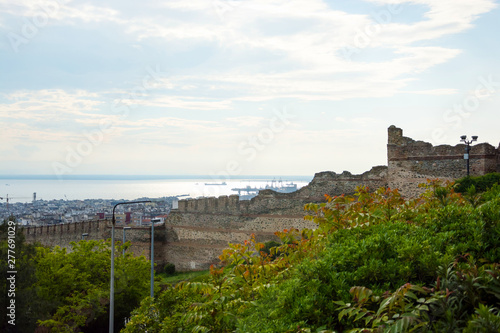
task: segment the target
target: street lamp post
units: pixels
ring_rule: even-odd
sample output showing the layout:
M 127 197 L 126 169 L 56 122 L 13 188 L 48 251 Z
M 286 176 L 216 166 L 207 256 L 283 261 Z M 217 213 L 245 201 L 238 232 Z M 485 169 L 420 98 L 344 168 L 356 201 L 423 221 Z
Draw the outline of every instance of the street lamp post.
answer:
M 478 139 L 478 136 L 472 136 L 472 138 L 471 140 L 467 140 L 467 136 L 466 135 L 462 135 L 461 138 L 461 142 L 464 142 L 466 145 L 466 152 L 464 155 L 464 159 L 466 160 L 467 170 L 467 176 L 469 176 L 470 172 L 470 162 L 469 164 L 470 158 L 470 144 Z
M 114 252 L 115 248 L 114 243 L 115 245 L 114 229 L 116 220 L 115 219 L 115 210 L 118 205 L 145 203 L 151 202 L 149 199 L 144 201 L 122 202 L 116 204 L 113 208 L 112 220 L 111 243 L 111 262 L 110 285 L 110 303 L 109 326 L 109 333 L 114 333 Z
M 154 296 L 154 222 L 152 217 L 151 219 L 151 268 L 150 287 L 150 297 L 153 298 Z
M 123 243 L 122 241 L 123 249 L 123 257 L 125 257 L 125 249 L 124 245 L 126 241 L 125 231 L 131 229 L 131 227 L 123 227 Z

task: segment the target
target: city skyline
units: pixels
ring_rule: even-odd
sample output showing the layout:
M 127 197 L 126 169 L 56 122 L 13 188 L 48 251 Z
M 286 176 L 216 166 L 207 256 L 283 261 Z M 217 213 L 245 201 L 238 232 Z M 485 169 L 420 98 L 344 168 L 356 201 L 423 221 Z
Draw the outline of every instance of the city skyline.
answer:
M 435 144 L 459 145 L 461 135 L 479 135 L 478 143 L 488 142 L 497 148 L 500 99 L 500 49 L 495 36 L 500 27 L 499 1 L 444 0 L 293 1 L 275 0 L 236 1 L 214 0 L 145 2 L 137 3 L 56 0 L 39 2 L 0 0 L 0 74 L 0 154 L 2 175 L 34 174 L 63 176 L 88 174 L 127 175 L 208 175 L 212 176 L 271 175 L 310 175 L 322 171 L 363 173 L 373 166 L 386 164 L 387 128 L 393 124 L 403 129 L 406 136 Z

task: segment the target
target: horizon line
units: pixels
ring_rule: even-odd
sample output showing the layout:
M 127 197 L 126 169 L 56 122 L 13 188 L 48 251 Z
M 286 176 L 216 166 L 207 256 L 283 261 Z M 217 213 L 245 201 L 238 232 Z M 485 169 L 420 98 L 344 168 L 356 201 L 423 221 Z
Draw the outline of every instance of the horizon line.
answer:
M 151 180 L 160 179 L 202 179 L 223 181 L 226 180 L 252 178 L 250 179 L 263 178 L 267 179 L 271 178 L 285 180 L 289 180 L 285 178 L 291 178 L 312 179 L 315 175 L 235 175 L 229 176 L 207 175 L 201 175 L 187 174 L 182 175 L 172 174 L 153 175 L 141 174 L 78 174 L 61 176 L 50 174 L 20 174 L 12 175 L 0 174 L 0 179 L 34 180 L 84 180 L 102 180 L 107 179 L 118 180 L 147 179 Z

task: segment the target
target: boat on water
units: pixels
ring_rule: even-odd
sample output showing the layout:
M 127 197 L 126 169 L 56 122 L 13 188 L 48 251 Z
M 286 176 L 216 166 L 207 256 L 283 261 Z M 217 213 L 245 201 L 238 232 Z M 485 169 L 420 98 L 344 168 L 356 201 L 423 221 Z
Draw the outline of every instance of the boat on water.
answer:
M 205 183 L 205 185 L 216 186 L 223 186 L 228 184 L 226 182 L 222 182 L 220 183 Z
M 249 200 L 254 197 L 258 195 L 261 190 L 267 190 L 267 189 L 275 191 L 279 193 L 292 193 L 298 189 L 297 184 L 291 182 L 285 183 L 281 180 L 278 181 L 274 180 L 270 184 L 266 184 L 266 186 L 260 188 L 248 186 L 240 188 L 233 188 L 232 191 L 237 191 L 241 201 L 242 200 Z

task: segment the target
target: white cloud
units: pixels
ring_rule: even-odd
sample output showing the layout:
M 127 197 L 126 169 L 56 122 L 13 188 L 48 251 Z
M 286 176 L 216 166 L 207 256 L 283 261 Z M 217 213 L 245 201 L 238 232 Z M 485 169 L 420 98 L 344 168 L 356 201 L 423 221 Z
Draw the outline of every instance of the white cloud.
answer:
M 474 27 L 477 18 L 496 7 L 495 0 L 371 0 L 374 9 L 388 10 L 390 4 L 401 4 L 402 14 L 394 13 L 382 22 L 371 13 L 351 13 L 335 9 L 335 3 L 318 0 L 259 0 L 237 1 L 215 0 L 174 0 L 157 2 L 85 1 L 0 1 L 0 24 L 7 26 L 32 20 L 51 4 L 60 3 L 50 13 L 49 27 L 29 40 L 32 45 L 11 62 L 20 69 L 28 62 L 40 67 L 48 88 L 27 90 L 11 90 L 5 85 L 0 101 L 0 115 L 2 135 L 12 147 L 29 147 L 31 141 L 44 146 L 32 148 L 33 156 L 60 149 L 57 143 L 71 144 L 81 140 L 85 129 L 97 128 L 103 121 L 113 124 L 113 131 L 107 135 L 105 151 L 111 156 L 115 150 L 126 156 L 129 149 L 142 156 L 155 155 L 161 147 L 175 147 L 187 164 L 193 164 L 201 150 L 206 161 L 212 156 L 223 156 L 223 148 L 234 153 L 234 145 L 268 121 L 245 110 L 267 109 L 286 102 L 314 112 L 319 104 L 324 119 L 336 119 L 330 114 L 341 115 L 334 107 L 353 100 L 358 103 L 345 109 L 352 110 L 378 99 L 388 101 L 383 97 L 420 98 L 459 94 L 461 90 L 443 79 L 444 83 L 427 85 L 422 82 L 434 67 L 459 57 L 466 58 L 467 42 L 444 40 L 447 36 L 460 34 Z M 362 141 L 368 126 L 384 127 L 383 121 L 361 112 L 354 115 L 344 113 L 337 120 L 342 129 L 316 130 L 314 121 L 304 117 L 277 137 L 276 147 L 289 147 L 292 156 L 296 147 L 316 147 L 318 142 L 331 142 L 335 140 Z M 137 96 L 131 96 L 138 68 L 157 63 L 170 70 Z M 67 26 L 82 39 L 82 45 L 90 45 L 96 49 L 87 50 L 82 46 L 82 57 L 58 58 L 66 50 Z M 114 101 L 128 109 L 127 115 L 113 112 Z M 70 83 L 53 80 L 52 73 L 65 73 Z M 85 52 L 92 52 L 94 64 L 88 65 Z M 140 148 L 145 143 L 156 148 L 155 152 Z M 419 13 L 407 13 L 413 6 L 419 6 Z M 105 81 L 104 88 L 91 85 Z M 82 69 L 74 65 L 82 61 Z M 79 40 L 70 44 L 77 47 Z M 349 154 L 348 146 L 342 152 Z
M 130 105 L 146 107 L 173 108 L 177 109 L 200 110 L 221 110 L 230 108 L 231 102 L 228 100 L 222 100 L 214 98 L 202 98 L 194 96 L 173 96 L 147 96 L 149 98 L 129 100 L 124 99 L 122 100 L 126 105 Z
M 219 131 L 221 126 L 215 121 L 190 120 L 185 118 L 167 117 L 160 117 L 156 118 L 146 118 L 138 120 L 131 120 L 125 119 L 117 121 L 117 126 L 123 127 L 136 128 L 148 129 L 157 128 L 176 128 L 181 130 L 195 133 L 196 132 L 206 132 Z
M 44 120 L 51 119 L 62 121 L 69 117 L 99 117 L 101 115 L 94 113 L 103 102 L 99 100 L 97 93 L 92 93 L 82 90 L 77 90 L 73 92 L 68 92 L 61 89 L 44 89 L 36 91 L 17 91 L 9 94 L 5 94 L 4 98 L 9 102 L 0 104 L 0 118 L 13 120 L 14 119 Z
M 263 117 L 251 116 L 241 116 L 239 117 L 232 117 L 225 119 L 228 121 L 238 127 L 262 127 L 267 122 L 269 122 L 269 119 Z
M 2 123 L 0 129 L 2 136 L 3 145 L 9 147 L 24 143 L 29 143 L 36 144 L 49 142 L 53 143 L 64 142 L 68 140 L 68 138 L 74 138 L 74 134 L 68 131 L 56 131 L 46 128 L 41 128 L 33 125 L 16 122 L 14 123 Z
M 337 100 L 360 97 L 390 96 L 399 93 L 410 81 L 408 77 L 450 60 L 460 54 L 460 50 L 432 46 L 422 47 L 410 46 L 415 42 L 425 40 L 435 40 L 449 34 L 460 32 L 471 27 L 472 21 L 480 14 L 491 10 L 495 5 L 490 1 L 481 1 L 472 6 L 469 1 L 399 1 L 403 7 L 405 3 L 419 4 L 429 7 L 424 20 L 407 24 L 391 22 L 380 24 L 369 15 L 354 15 L 331 9 L 323 1 L 247 1 L 238 5 L 224 2 L 227 6 L 223 19 L 214 16 L 204 1 L 187 2 L 175 1 L 162 4 L 166 8 L 198 13 L 202 20 L 183 22 L 171 17 L 165 20 L 137 20 L 126 30 L 140 39 L 159 37 L 168 41 L 176 39 L 196 39 L 209 41 L 226 49 L 241 50 L 252 50 L 267 55 L 269 60 L 286 64 L 291 68 L 272 73 L 266 73 L 254 67 L 249 70 L 242 68 L 226 67 L 223 62 L 219 64 L 216 75 L 201 72 L 195 76 L 174 76 L 169 78 L 169 84 L 189 86 L 194 94 L 199 93 L 192 82 L 209 82 L 212 90 L 224 92 L 234 100 L 258 101 L 279 98 L 296 98 L 306 100 Z M 377 26 L 380 32 L 369 38 L 367 46 L 390 50 L 394 54 L 383 61 L 373 62 L 347 61 L 342 55 L 342 47 L 347 46 L 364 49 L 356 43 L 358 34 L 369 26 Z M 267 29 L 267 22 L 272 22 L 275 26 L 298 19 L 310 19 L 302 28 L 286 34 L 275 35 Z M 175 101 L 171 105 L 189 108 L 204 108 L 203 103 Z M 357 79 L 343 78 L 339 73 L 356 73 Z M 398 1 L 376 1 L 380 5 L 394 3 Z M 433 95 L 440 91 L 434 90 Z
M 26 0 L 17 0 L 14 6 L 10 0 L 0 0 L 1 12 L 16 16 L 21 16 L 29 19 L 37 25 L 45 26 L 45 24 L 57 21 L 63 21 L 67 24 L 76 24 L 75 20 L 80 20 L 86 23 L 93 22 L 116 21 L 120 12 L 114 9 L 91 4 L 87 2 L 79 3 L 77 1 L 65 0 L 42 0 L 38 1 Z
M 457 89 L 450 89 L 444 88 L 442 89 L 437 89 L 419 90 L 409 91 L 408 93 L 414 94 L 425 95 L 453 95 L 458 93 Z
M 406 24 L 390 22 L 386 24 L 381 25 L 381 32 L 374 40 L 375 45 L 402 45 L 424 40 L 434 40 L 447 35 L 461 32 L 472 27 L 472 23 L 479 15 L 490 11 L 497 6 L 493 0 L 481 0 L 477 1 L 463 0 L 370 0 L 381 5 L 399 4 L 399 8 L 404 14 L 406 4 L 419 5 L 427 7 L 427 12 L 423 15 L 425 19 L 411 24 Z M 397 20 L 397 14 L 393 14 L 393 19 Z
M 477 16 L 493 9 L 496 5 L 493 1 L 485 0 L 474 1 L 426 0 L 399 1 L 387 0 L 371 0 L 378 5 L 400 4 L 399 10 L 404 12 L 406 4 L 426 6 L 427 10 L 421 21 L 405 24 L 397 21 L 397 12 L 388 17 L 387 22 L 379 22 L 369 12 L 365 15 L 351 14 L 336 10 L 319 0 L 306 0 L 204 1 L 185 1 L 175 0 L 157 4 L 147 3 L 137 16 L 131 15 L 134 7 L 117 9 L 94 4 L 74 1 L 61 4 L 57 14 L 57 20 L 92 22 L 110 22 L 122 27 L 124 32 L 139 41 L 154 38 L 163 39 L 167 44 L 174 41 L 208 41 L 216 51 L 214 60 L 218 62 L 213 76 L 208 68 L 203 68 L 194 76 L 184 76 L 172 75 L 163 85 L 165 89 L 184 88 L 190 95 L 148 98 L 148 101 L 138 100 L 138 105 L 161 106 L 176 108 L 214 110 L 231 108 L 230 100 L 264 100 L 283 97 L 310 100 L 338 100 L 357 97 L 390 96 L 399 93 L 410 81 L 408 77 L 450 60 L 460 54 L 460 50 L 434 46 L 418 47 L 411 45 L 419 41 L 432 41 L 449 34 L 462 32 L 470 27 Z M 248 51 L 259 54 L 271 64 L 278 63 L 284 67 L 271 74 L 265 68 L 265 64 L 247 67 L 223 63 L 223 50 L 230 50 L 242 64 L 246 63 L 244 57 Z M 356 52 L 369 48 L 375 48 L 391 52 L 384 60 L 369 62 L 345 58 L 345 47 L 355 48 Z M 40 11 L 40 5 L 27 0 L 23 0 L 12 6 L 5 5 L 7 12 L 26 16 L 33 15 Z M 209 90 L 222 93 L 220 98 L 199 98 L 200 92 Z M 281 25 L 289 27 L 278 34 L 272 32 Z M 352 74 L 355 79 L 347 78 L 339 73 Z M 365 31 L 376 31 L 372 36 Z M 205 82 L 205 86 L 199 86 L 198 82 Z

